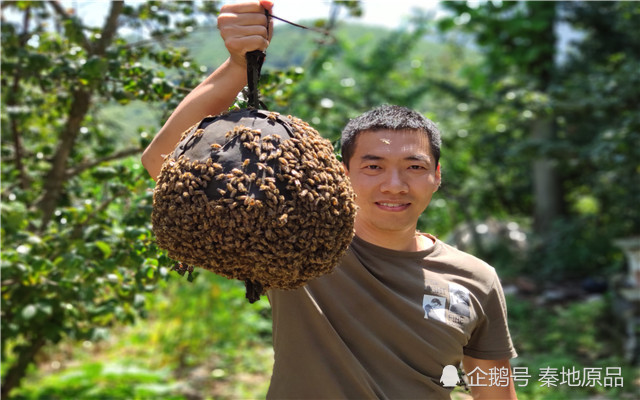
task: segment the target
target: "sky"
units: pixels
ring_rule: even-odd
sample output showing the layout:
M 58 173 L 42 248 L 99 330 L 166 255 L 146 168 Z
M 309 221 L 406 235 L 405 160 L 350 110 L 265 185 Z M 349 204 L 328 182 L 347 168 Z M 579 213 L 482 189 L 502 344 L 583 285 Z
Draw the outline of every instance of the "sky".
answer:
M 378 25 L 393 28 L 400 26 L 411 14 L 413 9 L 418 8 L 424 10 L 431 10 L 437 7 L 438 2 L 434 0 L 429 1 L 425 0 L 366 0 L 362 2 L 364 11 L 364 16 L 355 19 L 361 23 L 373 25 Z M 325 18 L 329 16 L 331 0 L 309 0 L 305 1 L 295 0 L 275 0 L 274 15 L 291 20 L 295 22 L 303 19 Z
M 397 28 L 405 22 L 415 8 L 426 10 L 434 10 L 437 6 L 438 0 L 362 0 L 364 15 L 356 20 L 361 23 L 382 26 L 390 28 Z M 328 18 L 331 0 L 274 0 L 275 5 L 273 12 L 276 16 L 295 22 L 320 18 Z M 90 25 L 101 25 L 108 8 L 108 2 L 104 0 L 63 0 L 64 7 L 76 9 L 79 15 Z M 138 3 L 142 0 L 128 0 L 127 3 Z M 233 1 L 223 1 L 223 4 L 235 2 Z M 342 13 L 342 17 L 347 16 Z

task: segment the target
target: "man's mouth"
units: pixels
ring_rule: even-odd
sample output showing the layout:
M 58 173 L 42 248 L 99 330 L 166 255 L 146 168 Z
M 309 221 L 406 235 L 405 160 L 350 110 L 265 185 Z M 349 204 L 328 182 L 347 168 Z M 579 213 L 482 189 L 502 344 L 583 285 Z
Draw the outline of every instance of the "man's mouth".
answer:
M 402 211 L 409 207 L 410 203 L 385 202 L 375 202 L 375 203 L 378 207 L 379 208 L 386 211 Z

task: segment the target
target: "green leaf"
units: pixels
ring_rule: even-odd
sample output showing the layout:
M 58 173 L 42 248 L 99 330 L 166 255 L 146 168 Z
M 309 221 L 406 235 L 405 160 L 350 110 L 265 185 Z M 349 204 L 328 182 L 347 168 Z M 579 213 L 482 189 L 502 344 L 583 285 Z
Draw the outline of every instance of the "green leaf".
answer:
M 52 307 L 50 304 L 43 303 L 39 303 L 37 308 L 43 313 L 48 316 L 51 316 L 53 308 Z
M 22 317 L 26 320 L 29 320 L 34 317 L 37 311 L 37 309 L 35 305 L 31 304 L 29 305 L 28 305 L 23 309 L 21 313 Z
M 112 250 L 110 246 L 106 242 L 102 241 L 96 241 L 94 244 L 101 250 L 104 256 L 104 258 L 108 258 L 112 255 Z
M 116 176 L 117 172 L 115 168 L 111 167 L 97 167 L 92 171 L 92 175 L 97 179 L 103 180 L 112 178 Z

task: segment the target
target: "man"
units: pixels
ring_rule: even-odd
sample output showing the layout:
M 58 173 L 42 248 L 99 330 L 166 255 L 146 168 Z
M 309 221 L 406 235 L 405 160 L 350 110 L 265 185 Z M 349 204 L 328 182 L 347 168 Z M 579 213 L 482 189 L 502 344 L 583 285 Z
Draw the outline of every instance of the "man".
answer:
M 515 356 L 506 321 L 506 308 L 500 284 L 493 268 L 473 257 L 444 244 L 431 235 L 416 232 L 417 221 L 440 184 L 440 135 L 435 125 L 417 112 L 401 107 L 383 105 L 349 122 L 342 133 L 343 162 L 357 197 L 358 212 L 355 223 L 356 236 L 342 261 L 333 273 L 313 280 L 301 289 L 291 291 L 271 290 L 268 294 L 272 306 L 275 362 L 268 398 L 448 398 L 451 389 L 440 382 L 445 367 L 462 363 L 466 371 L 480 371 L 501 376 L 510 368 L 509 359 Z M 143 154 L 143 163 L 153 178 L 161 169 L 162 155 L 172 151 L 182 132 L 205 116 L 225 111 L 246 83 L 245 52 L 257 49 L 265 50 L 270 40 L 264 9 L 271 11 L 272 2 L 263 0 L 224 6 L 218 20 L 219 28 L 230 55 L 229 59 L 184 99 Z M 507 383 L 487 380 L 483 385 L 471 387 L 475 398 L 516 398 L 513 383 L 510 378 Z

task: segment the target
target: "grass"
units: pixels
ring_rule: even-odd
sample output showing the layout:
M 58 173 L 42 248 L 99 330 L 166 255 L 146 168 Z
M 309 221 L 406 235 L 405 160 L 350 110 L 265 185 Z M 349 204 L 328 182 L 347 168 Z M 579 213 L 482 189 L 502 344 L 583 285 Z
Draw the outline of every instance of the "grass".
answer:
M 163 289 L 148 297 L 149 317 L 132 326 L 112 330 L 108 339 L 102 342 L 66 343 L 48 351 L 40 360 L 39 369 L 33 369 L 21 388 L 14 392 L 15 398 L 24 399 L 226 399 L 252 399 L 265 398 L 273 361 L 269 304 L 266 298 L 250 305 L 244 298 L 244 286 L 239 282 L 226 280 L 204 270 L 192 284 L 175 275 Z M 577 302 L 541 307 L 529 298 L 508 297 L 510 323 L 514 340 L 520 356 L 512 361 L 512 366 L 528 368 L 530 378 L 527 386 L 517 388 L 519 400 L 552 399 L 640 399 L 640 381 L 637 368 L 625 364 L 618 355 L 618 345 L 613 334 L 616 329 L 608 296 L 595 298 L 587 302 Z M 604 375 L 607 367 L 621 367 L 624 387 L 570 387 L 566 383 L 546 388 L 539 380 L 541 368 L 600 368 Z M 455 398 L 467 398 L 458 391 Z
M 48 351 L 41 359 L 39 370 L 32 370 L 22 387 L 14 392 L 15 397 L 21 399 L 213 399 L 265 398 L 273 361 L 271 341 L 270 309 L 266 297 L 251 305 L 244 298 L 244 286 L 239 282 L 226 280 L 204 270 L 192 284 L 175 275 L 163 289 L 148 297 L 149 317 L 133 326 L 119 328 L 111 332 L 110 337 L 104 342 L 76 344 L 69 342 Z

